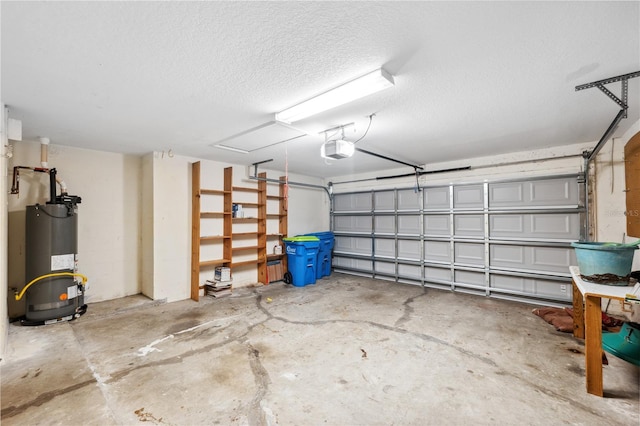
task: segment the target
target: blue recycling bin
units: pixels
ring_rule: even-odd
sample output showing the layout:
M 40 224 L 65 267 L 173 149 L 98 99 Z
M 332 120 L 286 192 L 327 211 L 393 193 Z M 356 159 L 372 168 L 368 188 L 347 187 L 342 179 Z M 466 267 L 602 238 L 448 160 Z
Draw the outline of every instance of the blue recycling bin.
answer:
M 283 239 L 287 256 L 289 273 L 291 273 L 293 286 L 302 287 L 309 284 L 315 284 L 316 280 L 316 264 L 317 256 L 320 245 L 320 241 L 317 237 L 309 236 L 300 236 L 296 237 Z
M 304 234 L 306 236 L 316 236 L 320 241 L 320 243 L 316 261 L 316 278 L 319 279 L 323 277 L 331 275 L 332 257 L 332 250 L 334 246 L 334 234 L 330 231 L 326 231 L 324 232 L 320 232 Z

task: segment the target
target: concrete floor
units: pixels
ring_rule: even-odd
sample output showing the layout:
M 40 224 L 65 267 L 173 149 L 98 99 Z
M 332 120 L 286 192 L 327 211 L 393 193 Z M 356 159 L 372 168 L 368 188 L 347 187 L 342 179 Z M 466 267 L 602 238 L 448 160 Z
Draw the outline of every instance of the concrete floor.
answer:
M 232 297 L 162 304 L 137 296 L 90 305 L 87 314 L 73 322 L 37 327 L 10 326 L 9 348 L 2 366 L 1 420 L 3 425 L 52 424 L 77 425 L 138 424 L 195 425 L 199 424 L 360 425 L 492 424 L 507 425 L 638 425 L 640 421 L 639 368 L 611 356 L 604 372 L 605 399 L 586 394 L 585 387 L 583 344 L 567 333 L 560 333 L 530 312 L 534 306 L 333 273 L 332 277 L 302 289 L 277 283 L 257 289 L 236 289 Z

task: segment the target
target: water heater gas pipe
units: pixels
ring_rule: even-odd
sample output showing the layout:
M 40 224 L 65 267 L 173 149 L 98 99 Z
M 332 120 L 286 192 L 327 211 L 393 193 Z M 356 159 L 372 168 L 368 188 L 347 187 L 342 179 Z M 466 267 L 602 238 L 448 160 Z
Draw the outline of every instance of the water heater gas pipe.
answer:
M 23 297 L 27 289 L 41 280 L 46 278 L 64 276 L 80 277 L 82 279 L 82 283 L 79 285 L 85 286 L 88 279 L 85 275 L 79 273 L 63 272 L 59 272 L 57 273 L 53 273 L 42 275 L 34 279 L 25 286 L 19 293 L 15 290 L 15 300 L 18 301 Z

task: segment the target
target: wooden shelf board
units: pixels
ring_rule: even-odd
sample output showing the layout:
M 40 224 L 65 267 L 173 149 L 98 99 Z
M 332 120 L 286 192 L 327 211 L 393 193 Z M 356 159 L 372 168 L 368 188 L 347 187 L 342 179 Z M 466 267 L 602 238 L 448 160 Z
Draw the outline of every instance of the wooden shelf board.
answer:
M 231 268 L 246 266 L 251 265 L 256 265 L 259 263 L 261 263 L 257 259 L 251 260 L 235 262 L 231 263 Z
M 253 237 L 257 236 L 257 233 L 255 232 L 244 232 L 240 233 L 233 233 L 232 236 L 235 237 L 243 238 L 246 237 Z
M 219 235 L 215 235 L 213 236 L 201 236 L 200 239 L 202 241 L 211 241 L 222 240 L 232 238 L 229 236 Z
M 252 192 L 256 193 L 259 192 L 258 188 L 241 187 L 235 186 L 231 188 L 233 191 L 244 192 Z
M 232 250 L 233 252 L 242 251 L 256 250 L 260 247 L 256 245 L 257 246 L 249 246 L 237 247 L 233 247 Z
M 229 191 L 220 190 L 212 189 L 207 189 L 201 188 L 200 190 L 200 194 L 215 195 L 223 195 L 231 192 Z
M 284 237 L 284 235 L 279 233 L 273 233 L 269 234 L 266 234 L 267 237 Z
M 221 265 L 222 264 L 229 263 L 231 259 L 214 259 L 216 260 L 202 261 L 199 263 L 200 267 L 213 266 Z
M 269 218 L 278 218 L 282 217 L 282 215 L 274 213 L 270 213 L 266 214 L 266 217 Z
M 267 255 L 267 260 L 275 260 L 283 258 L 286 255 L 284 254 L 269 254 L 271 255 Z
M 251 207 L 258 207 L 259 205 L 258 203 L 252 202 L 244 202 L 238 201 L 233 203 L 236 204 L 242 205 L 243 209 L 245 207 L 253 208 Z
M 251 217 L 253 218 L 233 218 L 233 222 L 236 223 L 248 223 L 257 222 L 259 218 L 255 218 Z
M 224 217 L 224 215 L 232 214 L 229 212 L 218 212 L 204 211 L 200 213 L 200 217 L 204 217 L 202 218 L 209 217 Z

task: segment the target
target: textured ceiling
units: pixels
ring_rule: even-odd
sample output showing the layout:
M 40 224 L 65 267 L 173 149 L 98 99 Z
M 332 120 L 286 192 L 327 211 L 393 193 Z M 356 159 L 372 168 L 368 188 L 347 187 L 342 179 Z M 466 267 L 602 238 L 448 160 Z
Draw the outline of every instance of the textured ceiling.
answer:
M 269 168 L 284 170 L 287 158 L 289 171 L 315 176 L 330 177 L 367 171 L 395 168 L 397 164 L 358 152 L 351 159 L 325 160 L 319 156 L 323 130 L 352 122 L 344 136 L 351 141 L 364 135 L 370 114 L 376 113 L 368 133 L 356 146 L 418 165 L 483 156 L 599 140 L 619 108 L 597 89 L 574 92 L 575 85 L 640 70 L 639 2 L 132 2 L 1 2 L 2 99 L 10 108 L 11 116 L 22 120 L 25 139 L 47 136 L 56 144 L 127 153 L 144 153 L 171 149 L 176 154 L 242 164 L 274 159 Z M 211 145 L 274 121 L 274 113 L 381 66 L 395 76 L 395 87 L 294 124 L 297 129 L 308 135 L 245 154 L 222 150 Z M 639 118 L 640 78 L 629 80 L 629 117 L 621 123 L 618 135 Z M 263 146 L 261 140 L 243 140 L 249 147 Z M 608 86 L 619 96 L 620 83 Z

